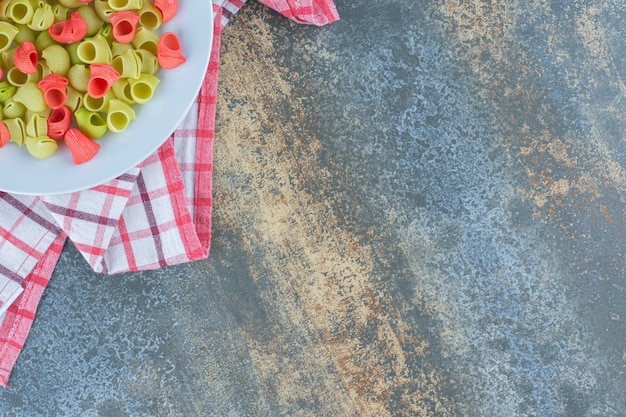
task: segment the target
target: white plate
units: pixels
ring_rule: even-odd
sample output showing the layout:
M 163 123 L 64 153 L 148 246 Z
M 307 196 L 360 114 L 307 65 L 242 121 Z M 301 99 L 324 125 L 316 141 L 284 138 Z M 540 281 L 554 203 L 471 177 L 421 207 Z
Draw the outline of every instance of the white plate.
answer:
M 0 190 L 18 194 L 39 195 L 61 194 L 87 189 L 115 178 L 137 165 L 154 152 L 172 133 L 188 112 L 198 93 L 208 66 L 213 36 L 213 13 L 211 0 L 188 0 L 179 2 L 179 11 L 173 19 L 162 26 L 162 30 L 177 33 L 187 62 L 172 70 L 161 69 L 158 74 L 161 81 L 153 98 L 145 105 L 134 105 L 137 117 L 124 132 L 108 133 L 97 141 L 102 147 L 93 159 L 80 165 L 74 165 L 69 150 L 61 143 L 58 151 L 49 158 L 41 160 L 31 156 L 25 148 L 9 143 L 0 149 Z

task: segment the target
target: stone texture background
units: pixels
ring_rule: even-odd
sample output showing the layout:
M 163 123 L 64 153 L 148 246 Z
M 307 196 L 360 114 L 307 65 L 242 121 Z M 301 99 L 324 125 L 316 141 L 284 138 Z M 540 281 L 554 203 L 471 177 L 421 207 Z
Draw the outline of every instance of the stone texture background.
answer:
M 625 4 L 621 2 L 557 0 L 336 1 L 342 20 L 322 28 L 298 26 L 251 0 L 223 32 L 215 153 L 213 245 L 209 260 L 154 271 L 105 277 L 93 273 L 71 245 L 67 245 L 46 293 L 28 341 L 11 378 L 12 388 L 0 392 L 0 416 L 481 416 L 626 416 L 626 283 L 624 262 L 626 90 Z

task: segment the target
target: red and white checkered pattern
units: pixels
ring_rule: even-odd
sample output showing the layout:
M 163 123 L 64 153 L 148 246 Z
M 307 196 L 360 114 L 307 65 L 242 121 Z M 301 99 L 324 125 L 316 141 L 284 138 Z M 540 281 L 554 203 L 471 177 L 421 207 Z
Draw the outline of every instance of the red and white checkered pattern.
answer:
M 36 313 L 37 305 L 53 271 L 66 239 L 70 239 L 94 271 L 106 274 L 151 269 L 206 258 L 209 252 L 211 229 L 213 145 L 221 30 L 247 0 L 214 0 L 214 37 L 209 65 L 198 96 L 187 115 L 172 135 L 160 148 L 137 167 L 109 182 L 84 191 L 63 195 L 36 197 L 0 193 L 0 316 L 0 384 L 6 386 L 12 368 L 23 346 Z M 322 25 L 339 19 L 332 0 L 259 0 L 297 22 Z
M 322 0 L 318 1 L 312 0 L 258 0 L 262 3 L 272 8 L 287 17 L 299 23 L 316 25 L 321 26 L 333 22 L 339 18 L 337 11 L 333 2 Z

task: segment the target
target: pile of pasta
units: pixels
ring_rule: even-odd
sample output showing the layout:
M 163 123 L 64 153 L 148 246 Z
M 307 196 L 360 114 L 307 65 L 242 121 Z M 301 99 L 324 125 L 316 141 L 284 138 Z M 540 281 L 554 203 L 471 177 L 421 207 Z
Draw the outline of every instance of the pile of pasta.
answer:
M 0 148 L 11 142 L 24 147 L 36 158 L 48 158 L 58 150 L 61 140 L 70 149 L 73 163 L 80 164 L 92 159 L 101 148 L 96 140 L 108 132 L 121 132 L 136 118 L 134 105 L 143 104 L 151 99 L 159 83 L 157 73 L 160 68 L 171 69 L 184 63 L 185 59 L 178 36 L 172 32 L 163 32 L 162 25 L 173 18 L 178 8 L 177 0 L 0 0 Z

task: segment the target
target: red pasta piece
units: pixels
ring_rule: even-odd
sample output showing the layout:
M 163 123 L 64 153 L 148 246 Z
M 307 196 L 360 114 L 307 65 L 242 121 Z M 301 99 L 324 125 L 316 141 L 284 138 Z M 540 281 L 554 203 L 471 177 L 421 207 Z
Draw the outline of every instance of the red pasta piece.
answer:
M 90 64 L 90 76 L 87 87 L 87 91 L 90 96 L 94 98 L 100 98 L 104 96 L 115 82 L 120 79 L 120 75 L 110 64 Z
M 86 22 L 82 16 L 76 12 L 72 12 L 70 18 L 71 19 L 61 21 L 54 24 L 48 29 L 50 36 L 57 42 L 65 44 L 71 44 L 80 41 L 86 36 L 88 28 Z
M 133 39 L 135 35 L 136 27 L 140 17 L 138 13 L 131 11 L 121 11 L 111 14 L 109 18 L 112 25 L 112 33 L 115 40 L 121 43 L 130 43 Z
M 14 61 L 15 65 L 19 70 L 25 74 L 33 74 L 37 72 L 38 54 L 35 45 L 31 42 L 26 40 L 20 45 L 16 48 L 14 55 Z
M 178 37 L 172 32 L 165 32 L 159 39 L 157 46 L 157 58 L 160 66 L 167 69 L 172 69 L 186 62 L 186 58 L 182 55 L 182 49 Z
M 70 150 L 72 155 L 73 163 L 78 165 L 90 160 L 96 155 L 100 148 L 100 145 L 92 139 L 87 136 L 77 128 L 69 128 L 64 136 L 64 141 Z
M 57 109 L 65 104 L 67 97 L 66 87 L 68 83 L 68 79 L 57 74 L 52 73 L 47 76 L 38 83 L 38 86 L 44 94 L 44 100 L 49 107 L 53 109 Z
M 63 138 L 70 127 L 72 120 L 72 116 L 71 112 L 67 106 L 61 106 L 61 107 L 54 109 L 50 114 L 47 120 L 47 125 L 48 129 L 47 136 L 53 139 L 58 140 Z
M 178 6 L 178 0 L 154 0 L 153 5 L 160 11 L 162 15 L 162 22 L 166 22 L 170 20 L 174 17 L 177 12 Z
M 10 133 L 6 125 L 0 119 L 0 149 L 10 141 Z

